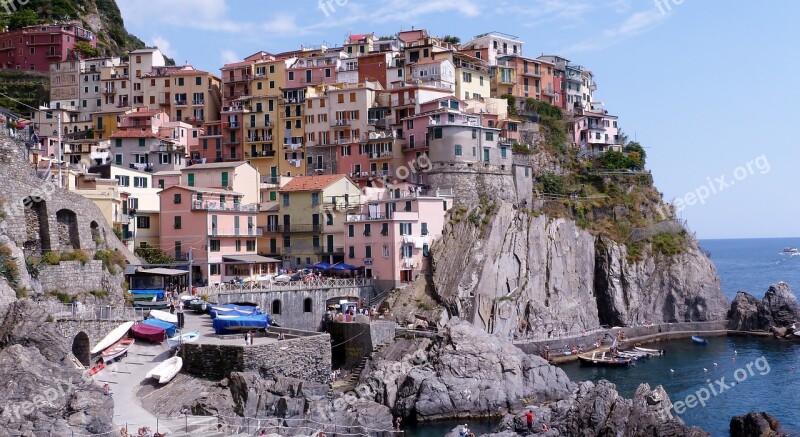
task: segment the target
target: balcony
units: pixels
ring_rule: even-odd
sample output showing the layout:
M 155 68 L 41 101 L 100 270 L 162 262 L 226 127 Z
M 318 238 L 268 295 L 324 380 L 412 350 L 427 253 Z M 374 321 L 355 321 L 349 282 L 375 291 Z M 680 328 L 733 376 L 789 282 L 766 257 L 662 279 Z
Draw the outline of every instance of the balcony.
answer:
M 204 100 L 193 100 L 192 103 L 192 105 L 197 106 L 201 106 L 205 105 L 205 104 Z
M 359 138 L 355 137 L 350 137 L 352 138 L 336 138 L 332 140 L 332 144 L 335 145 L 344 145 L 356 143 L 360 142 Z
M 243 105 L 235 105 L 233 106 L 225 106 L 223 107 L 221 112 L 224 113 L 232 113 L 245 112 L 249 112 L 250 110 L 251 109 Z
M 385 151 L 381 152 L 378 152 L 370 153 L 368 158 L 372 161 L 390 160 L 394 158 L 394 156 L 393 152 L 389 151 Z
M 304 145 L 301 143 L 284 143 L 283 145 L 283 149 L 291 150 L 293 151 L 301 149 Z
M 523 69 L 522 75 L 531 76 L 531 77 L 540 78 L 542 77 L 540 71 L 532 70 L 525 69 L 524 71 Z
M 110 88 L 106 88 L 102 90 L 102 94 L 111 95 L 116 94 L 117 92 L 116 88 L 112 88 L 114 87 Z
M 498 80 L 499 83 L 501 84 L 514 85 L 515 83 L 514 79 L 511 77 L 505 77 L 501 76 Z
M 247 74 L 244 75 L 230 76 L 226 78 L 225 83 L 236 83 L 249 81 L 251 79 L 251 75 Z
M 542 94 L 552 97 L 555 97 L 556 93 L 554 90 L 550 89 L 547 89 L 542 91 Z
M 267 176 L 261 178 L 261 189 L 278 188 L 280 186 L 281 176 Z
M 274 139 L 270 136 L 263 135 L 259 136 L 249 136 L 246 138 L 246 142 L 272 142 L 273 140 Z
M 238 129 L 240 126 L 238 121 L 232 121 L 228 122 L 224 122 L 223 124 L 223 128 L 228 129 Z
M 349 222 L 375 221 L 386 220 L 393 220 L 393 214 L 377 213 L 371 213 L 369 214 L 364 214 L 348 215 L 346 221 Z M 384 236 L 388 235 L 381 231 L 380 235 Z
M 230 154 L 222 157 L 221 156 L 221 161 L 241 161 L 242 159 L 242 155 L 236 154 Z M 220 162 L 219 158 L 218 157 L 218 162 Z
M 216 201 L 211 201 L 193 200 L 191 206 L 193 210 L 216 211 L 248 212 L 257 213 L 258 211 L 258 204 L 223 203 Z
M 231 229 L 216 229 L 212 228 L 209 233 L 212 237 L 216 236 L 225 237 L 259 237 L 263 236 L 263 229 L 254 227 L 250 229 L 235 228 Z
M 274 150 L 269 150 L 265 151 L 258 151 L 250 153 L 245 151 L 244 156 L 246 158 L 267 158 L 274 157 L 276 154 Z
M 314 253 L 318 255 L 344 255 L 344 247 L 335 247 L 321 246 L 323 247 L 317 246 L 319 247 L 314 247 Z
M 349 127 L 351 124 L 351 120 L 347 119 L 336 119 L 331 121 L 331 126 L 334 127 Z
M 149 152 L 174 152 L 179 148 L 173 143 L 162 142 L 157 144 L 151 144 L 149 148 Z
M 297 233 L 322 233 L 322 225 L 269 225 L 261 229 L 265 233 L 280 233 L 284 234 Z
M 409 150 L 407 151 L 418 150 L 426 150 L 429 148 L 429 144 L 425 141 L 422 140 L 413 142 L 408 141 L 403 144 L 403 150 Z

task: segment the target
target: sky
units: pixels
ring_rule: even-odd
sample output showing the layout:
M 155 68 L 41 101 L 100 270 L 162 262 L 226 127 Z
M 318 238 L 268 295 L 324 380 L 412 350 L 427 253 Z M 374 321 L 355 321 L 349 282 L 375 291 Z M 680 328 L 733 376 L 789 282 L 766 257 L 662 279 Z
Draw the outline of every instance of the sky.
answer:
M 524 42 L 523 55 L 558 54 L 592 70 L 599 87 L 594 97 L 611 113 L 619 116 L 622 129 L 646 148 L 647 165 L 665 199 L 679 206 L 679 214 L 700 239 L 780 237 L 799 236 L 800 199 L 793 184 L 800 172 L 800 150 L 791 130 L 798 125 L 800 59 L 795 46 L 800 36 L 795 17 L 800 16 L 800 2 L 789 0 L 756 1 L 700 0 L 389 0 L 378 2 L 362 0 L 281 1 L 265 0 L 159 0 L 155 8 L 153 0 L 117 0 L 128 30 L 176 60 L 216 74 L 223 63 L 234 62 L 260 50 L 277 53 L 317 45 L 340 46 L 348 33 L 392 34 L 398 31 L 425 28 L 434 36 L 456 35 L 464 42 L 481 33 L 500 31 L 518 36 Z

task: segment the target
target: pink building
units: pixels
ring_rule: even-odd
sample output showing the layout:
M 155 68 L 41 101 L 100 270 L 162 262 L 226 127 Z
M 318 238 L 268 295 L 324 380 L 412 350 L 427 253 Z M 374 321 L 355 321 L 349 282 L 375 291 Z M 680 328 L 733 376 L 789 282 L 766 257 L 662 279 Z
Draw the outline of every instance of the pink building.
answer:
M 425 191 L 408 184 L 398 184 L 389 189 L 379 189 L 367 188 L 363 190 L 367 199 L 362 206 L 361 213 L 348 216 L 345 228 L 345 262 L 357 266 L 364 266 L 366 276 L 375 278 L 386 288 L 391 288 L 413 281 L 416 275 L 427 270 L 429 261 L 429 251 L 435 241 L 441 237 L 445 222 L 446 212 L 452 205 L 453 199 L 449 192 Z
M 115 164 L 147 171 L 164 171 L 180 169 L 185 165 L 185 157 L 186 149 L 192 129 L 191 125 L 181 122 L 170 122 L 169 117 L 166 113 L 152 111 L 146 108 L 137 108 L 119 118 L 118 131 L 111 135 L 110 153 L 113 157 Z
M 49 72 L 50 64 L 67 60 L 75 60 L 79 58 L 74 51 L 75 42 L 86 41 L 92 46 L 96 46 L 96 35 L 91 31 L 80 26 L 74 22 L 68 23 L 31 26 L 11 31 L 1 31 L 0 36 L 0 70 L 21 70 L 45 72 Z
M 189 261 L 193 281 L 214 284 L 238 279 L 257 278 L 276 273 L 279 261 L 257 255 L 257 239 L 262 233 L 256 225 L 259 204 L 241 204 L 242 194 L 234 191 L 178 185 L 167 188 L 159 192 L 161 212 L 160 228 L 162 249 L 180 261 Z

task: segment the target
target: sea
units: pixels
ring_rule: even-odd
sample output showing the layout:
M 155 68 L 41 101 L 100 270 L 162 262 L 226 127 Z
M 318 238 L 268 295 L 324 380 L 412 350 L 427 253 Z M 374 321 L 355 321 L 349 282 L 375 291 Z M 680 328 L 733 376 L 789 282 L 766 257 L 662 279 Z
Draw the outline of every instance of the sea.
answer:
M 651 346 L 668 351 L 665 355 L 638 362 L 634 367 L 614 369 L 588 367 L 572 364 L 561 366 L 573 381 L 606 379 L 614 383 L 622 396 L 631 397 L 640 383 L 663 386 L 673 402 L 682 401 L 685 407 L 671 412 L 689 425 L 701 427 L 715 437 L 729 437 L 729 425 L 731 417 L 753 411 L 766 411 L 778 419 L 785 433 L 800 437 L 800 410 L 795 402 L 800 398 L 800 342 L 786 342 L 762 338 L 726 337 L 712 337 L 706 346 L 698 345 L 687 339 L 656 343 Z M 732 301 L 738 291 L 745 291 L 761 299 L 771 284 L 783 281 L 792 286 L 796 294 L 800 294 L 800 255 L 793 256 L 781 254 L 784 247 L 800 247 L 800 238 L 779 238 L 775 239 L 736 239 L 700 240 L 701 248 L 709 254 L 717 268 L 725 296 Z M 440 437 L 465 420 L 404 426 L 407 437 Z M 469 426 L 477 435 L 490 431 L 497 422 L 480 422 L 468 421 Z

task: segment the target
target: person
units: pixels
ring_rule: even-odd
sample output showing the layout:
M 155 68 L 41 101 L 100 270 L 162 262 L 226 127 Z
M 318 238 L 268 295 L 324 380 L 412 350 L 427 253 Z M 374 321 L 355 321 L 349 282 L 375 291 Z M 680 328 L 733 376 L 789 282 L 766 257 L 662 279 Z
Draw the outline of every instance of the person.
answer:
M 534 416 L 531 410 L 528 410 L 525 414 L 525 415 L 528 431 L 533 431 L 533 428 Z
M 245 344 L 248 345 L 250 344 L 250 338 L 251 334 L 248 330 L 248 333 L 247 331 L 244 338 L 245 340 Z
M 77 309 L 77 299 L 74 295 L 71 300 L 72 312 L 72 316 L 76 315 Z
M 278 340 L 285 340 L 285 336 L 284 336 L 283 332 L 280 332 L 278 335 Z
M 468 436 L 470 432 L 467 424 L 464 424 L 461 429 L 459 433 L 459 436 L 462 437 L 466 437 Z
M 103 387 L 104 391 L 107 396 L 112 397 L 112 392 L 109 384 L 107 383 L 105 383 Z
M 178 300 L 177 303 L 176 309 L 178 322 L 178 328 L 181 329 L 184 327 L 185 320 L 184 311 L 184 305 L 182 300 Z
M 402 420 L 401 417 L 398 416 L 395 420 L 394 423 L 395 430 L 398 431 L 400 430 L 400 425 Z

